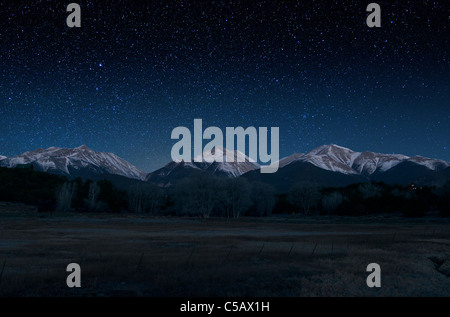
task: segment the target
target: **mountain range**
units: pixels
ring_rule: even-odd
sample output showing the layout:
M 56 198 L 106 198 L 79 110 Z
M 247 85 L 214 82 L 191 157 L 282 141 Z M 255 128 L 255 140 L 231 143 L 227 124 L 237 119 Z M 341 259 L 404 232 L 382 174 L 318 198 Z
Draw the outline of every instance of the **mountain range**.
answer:
M 252 161 L 244 154 L 238 151 L 233 151 L 220 147 L 216 147 L 189 162 L 181 161 L 173 161 L 161 168 L 151 173 L 146 173 L 112 153 L 97 152 L 84 145 L 71 149 L 53 147 L 26 152 L 21 155 L 13 157 L 0 156 L 0 166 L 7 167 L 15 167 L 23 165 L 32 165 L 35 170 L 73 177 L 80 177 L 98 179 L 105 178 L 114 181 L 125 180 L 143 181 L 165 187 L 175 184 L 182 178 L 189 177 L 196 172 L 204 172 L 215 176 L 232 178 L 243 177 L 251 181 L 257 181 L 271 184 L 280 191 L 286 191 L 294 184 L 300 182 L 314 183 L 323 186 L 345 186 L 352 183 L 365 182 L 373 180 L 394 184 L 407 184 L 413 182 L 423 185 L 441 185 L 450 179 L 450 163 L 442 160 L 428 158 L 420 156 L 409 157 L 401 154 L 386 154 L 371 152 L 357 152 L 335 144 L 319 146 L 305 154 L 297 153 L 281 159 L 278 163 L 279 167 L 277 172 L 270 174 L 260 173 L 260 165 Z
M 231 151 L 221 147 L 215 147 L 210 151 L 202 153 L 202 155 L 194 158 L 191 162 L 178 161 L 178 162 L 173 161 L 161 168 L 151 173 L 146 177 L 146 181 L 166 187 L 171 185 L 180 179 L 190 176 L 193 172 L 202 171 L 217 176 L 235 178 L 240 176 L 250 171 L 259 170 L 260 167 L 258 163 L 252 161 L 244 154 L 238 151 Z
M 0 160 L 0 166 L 12 168 L 23 165 L 32 165 L 34 170 L 72 177 L 98 178 L 102 176 L 113 175 L 132 179 L 145 180 L 147 174 L 116 155 L 112 153 L 98 152 L 91 149 L 85 145 L 71 149 L 55 147 L 44 149 L 40 148 L 33 151 L 29 151 L 14 157 L 4 158 Z
M 344 147 L 333 144 L 331 145 L 324 145 L 312 150 L 306 154 L 294 154 L 281 160 L 278 166 L 284 167 L 295 162 L 307 162 L 325 170 L 351 175 L 371 175 L 377 172 L 385 172 L 401 163 L 410 162 L 426 167 L 431 170 L 441 170 L 450 166 L 448 162 L 440 160 L 427 158 L 419 156 L 410 157 L 399 154 L 385 154 L 370 152 L 356 152 Z
M 322 186 L 337 187 L 346 186 L 353 183 L 376 181 L 382 181 L 389 184 L 397 184 L 406 185 L 412 183 L 423 185 L 441 185 L 450 179 L 450 162 L 418 156 L 410 157 L 399 154 L 386 154 L 371 152 L 356 152 L 341 146 L 333 144 L 318 147 L 305 154 L 298 153 L 279 160 L 279 170 L 272 174 L 259 174 L 252 171 L 243 176 L 253 181 L 259 181 L 271 184 L 280 191 L 286 191 L 293 185 L 300 182 L 316 184 Z

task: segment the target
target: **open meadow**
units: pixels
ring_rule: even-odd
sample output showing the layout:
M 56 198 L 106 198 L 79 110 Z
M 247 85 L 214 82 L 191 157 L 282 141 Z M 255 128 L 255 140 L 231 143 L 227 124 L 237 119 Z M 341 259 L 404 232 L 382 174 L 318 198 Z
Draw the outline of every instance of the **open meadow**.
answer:
M 273 296 L 450 296 L 450 219 L 429 216 L 422 218 L 404 218 L 400 216 L 346 217 L 304 217 L 297 215 L 284 215 L 265 218 L 213 219 L 158 217 L 127 215 L 42 214 L 24 205 L 0 203 L 0 296 L 149 296 L 153 297 L 236 296 L 264 297 Z M 66 266 L 73 262 L 80 264 L 82 287 L 71 289 L 66 286 Z M 367 265 L 375 262 L 381 266 L 381 288 L 370 288 L 366 285 Z

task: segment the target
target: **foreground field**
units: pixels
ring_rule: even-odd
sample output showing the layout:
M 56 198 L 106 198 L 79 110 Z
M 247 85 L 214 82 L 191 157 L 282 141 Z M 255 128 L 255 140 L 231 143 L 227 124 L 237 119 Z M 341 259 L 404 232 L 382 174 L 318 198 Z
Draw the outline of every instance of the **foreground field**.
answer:
M 65 215 L 41 216 L 31 209 L 2 206 L 0 214 L 0 296 L 256 296 L 450 296 L 450 220 L 437 218 L 407 219 L 398 217 L 348 218 L 306 218 L 291 216 L 267 218 L 245 218 L 237 220 L 215 219 L 206 220 L 193 219 L 95 215 Z M 66 266 L 73 262 L 80 264 L 82 271 L 82 288 L 70 290 L 66 285 Z M 366 287 L 367 265 L 374 262 L 381 266 L 382 287 L 378 289 Z

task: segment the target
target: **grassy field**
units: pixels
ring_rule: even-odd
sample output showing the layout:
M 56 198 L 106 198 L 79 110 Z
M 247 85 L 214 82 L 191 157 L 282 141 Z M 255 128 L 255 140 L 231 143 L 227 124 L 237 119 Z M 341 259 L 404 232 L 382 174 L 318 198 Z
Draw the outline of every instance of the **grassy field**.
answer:
M 450 219 L 432 217 L 409 219 L 393 216 L 364 217 L 360 218 L 304 217 L 289 215 L 266 218 L 243 218 L 238 220 L 214 219 L 209 220 L 178 218 L 68 214 L 64 215 L 39 215 L 33 208 L 20 205 L 0 203 L 0 296 L 228 296 L 249 296 L 253 297 L 284 296 L 450 296 Z M 66 285 L 66 266 L 73 262 L 80 264 L 82 271 L 82 288 L 70 290 Z M 381 266 L 381 288 L 368 288 L 366 266 L 373 261 Z

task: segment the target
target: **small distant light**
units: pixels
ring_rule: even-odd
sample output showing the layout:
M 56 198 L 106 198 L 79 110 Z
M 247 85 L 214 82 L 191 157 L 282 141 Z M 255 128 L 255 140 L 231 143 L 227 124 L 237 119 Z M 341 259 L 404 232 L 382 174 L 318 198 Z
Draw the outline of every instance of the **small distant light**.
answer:
M 101 63 L 99 63 L 99 67 L 102 67 L 104 65 Z

